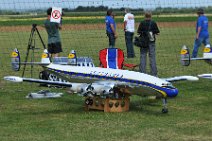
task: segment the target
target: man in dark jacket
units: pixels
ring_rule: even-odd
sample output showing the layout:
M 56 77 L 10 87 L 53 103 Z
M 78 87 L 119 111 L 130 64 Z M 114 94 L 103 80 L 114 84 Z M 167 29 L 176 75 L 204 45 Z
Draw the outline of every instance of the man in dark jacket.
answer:
M 151 12 L 145 12 L 145 20 L 140 22 L 137 32 L 138 34 L 147 41 L 147 44 L 144 46 L 140 48 L 140 70 L 142 73 L 146 73 L 146 66 L 147 54 L 149 55 L 149 59 L 151 71 L 151 75 L 156 76 L 157 76 L 157 72 L 156 59 L 156 54 L 155 50 L 156 46 L 155 43 L 156 39 L 155 35 L 158 35 L 160 32 L 156 23 L 152 20 L 152 16 Z
M 61 24 L 53 22 L 50 22 L 51 15 L 52 9 L 53 8 L 49 8 L 47 11 L 47 18 L 44 23 L 44 25 L 46 29 L 48 36 L 48 52 L 50 53 L 51 57 L 58 57 L 60 52 L 62 52 L 61 38 L 60 37 L 59 29 L 61 29 Z

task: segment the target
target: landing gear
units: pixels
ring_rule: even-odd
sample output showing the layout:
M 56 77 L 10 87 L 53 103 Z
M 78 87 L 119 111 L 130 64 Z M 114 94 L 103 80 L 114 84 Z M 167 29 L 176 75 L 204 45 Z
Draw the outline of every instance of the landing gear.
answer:
M 162 98 L 163 105 L 162 112 L 163 113 L 168 113 L 167 103 L 167 99 L 166 98 Z

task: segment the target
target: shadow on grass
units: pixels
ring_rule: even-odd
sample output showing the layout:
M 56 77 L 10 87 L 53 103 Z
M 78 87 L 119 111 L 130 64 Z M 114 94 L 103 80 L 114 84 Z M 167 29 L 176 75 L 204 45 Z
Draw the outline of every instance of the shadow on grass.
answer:
M 151 98 L 151 100 L 147 98 L 142 97 L 142 98 L 134 100 L 136 99 L 134 99 L 133 98 L 130 104 L 130 108 L 129 111 L 134 112 L 138 112 L 142 114 L 151 115 L 157 115 L 161 113 L 160 110 L 161 112 L 161 105 L 159 103 L 160 100 L 153 99 L 153 101 Z
M 15 107 L 14 110 L 17 112 L 13 113 L 9 113 L 16 115 L 17 113 L 23 115 L 31 115 L 35 116 L 44 115 L 52 115 L 73 114 L 82 115 L 86 113 L 93 114 L 95 115 L 99 113 L 100 115 L 105 113 L 103 111 L 95 110 L 89 110 L 87 113 L 84 108 L 84 102 L 85 98 L 75 95 L 64 93 L 64 94 L 61 98 L 49 99 L 29 99 L 31 100 L 26 99 L 19 101 L 19 107 Z M 143 97 L 136 97 L 132 96 L 131 99 L 129 110 L 129 115 L 132 111 L 132 113 L 137 113 L 147 115 L 152 115 L 156 116 L 167 115 L 161 113 L 162 108 L 162 104 L 161 99 L 150 99 Z

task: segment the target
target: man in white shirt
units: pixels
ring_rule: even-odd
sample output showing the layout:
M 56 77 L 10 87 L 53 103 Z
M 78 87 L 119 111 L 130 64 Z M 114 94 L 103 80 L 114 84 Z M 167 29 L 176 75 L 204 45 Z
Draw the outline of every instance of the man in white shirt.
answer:
M 131 11 L 127 8 L 128 9 L 125 9 L 124 23 L 125 39 L 127 50 L 127 58 L 134 58 L 135 56 L 133 45 L 133 41 L 134 29 L 135 23 L 134 19 L 134 15 L 129 12 Z

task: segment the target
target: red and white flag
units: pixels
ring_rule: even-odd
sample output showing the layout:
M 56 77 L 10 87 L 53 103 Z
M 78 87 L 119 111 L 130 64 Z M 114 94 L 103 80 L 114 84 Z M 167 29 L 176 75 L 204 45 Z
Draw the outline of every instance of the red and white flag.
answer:
M 61 22 L 62 10 L 62 8 L 54 7 L 52 7 L 51 18 L 50 17 L 50 22 L 54 22 L 59 23 Z

